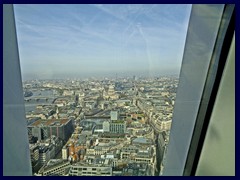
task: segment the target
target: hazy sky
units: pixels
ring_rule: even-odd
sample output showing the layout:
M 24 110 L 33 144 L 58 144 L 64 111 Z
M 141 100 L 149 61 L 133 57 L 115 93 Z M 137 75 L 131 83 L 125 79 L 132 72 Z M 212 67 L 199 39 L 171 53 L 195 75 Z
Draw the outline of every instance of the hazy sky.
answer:
M 32 77 L 45 78 L 93 76 L 103 76 L 119 74 L 144 75 L 179 73 L 181 64 L 191 5 L 154 5 L 150 4 L 138 5 L 104 5 L 14 5 L 21 65 L 23 78 Z

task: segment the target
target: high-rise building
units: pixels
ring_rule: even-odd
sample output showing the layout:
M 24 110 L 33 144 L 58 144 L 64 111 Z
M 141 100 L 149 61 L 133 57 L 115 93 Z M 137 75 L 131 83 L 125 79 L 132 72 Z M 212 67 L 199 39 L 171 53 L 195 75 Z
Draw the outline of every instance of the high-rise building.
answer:
M 117 121 L 112 121 L 110 124 L 110 132 L 113 133 L 117 133 L 122 134 L 126 132 L 126 122 L 124 121 L 119 120 Z
M 110 132 L 110 122 L 108 121 L 104 121 L 103 124 L 103 132 Z
M 38 138 L 38 140 L 41 140 L 46 139 L 54 135 L 60 138 L 65 141 L 67 141 L 69 137 L 70 137 L 74 130 L 72 122 L 72 120 L 66 119 L 55 119 L 45 120 L 41 119 L 29 125 L 28 126 L 29 130 L 31 130 L 33 136 Z
M 119 119 L 119 112 L 117 111 L 112 111 L 110 112 L 111 120 L 112 121 L 120 120 Z
M 68 159 L 69 151 L 69 150 L 65 145 L 62 149 L 62 159 L 67 160 Z

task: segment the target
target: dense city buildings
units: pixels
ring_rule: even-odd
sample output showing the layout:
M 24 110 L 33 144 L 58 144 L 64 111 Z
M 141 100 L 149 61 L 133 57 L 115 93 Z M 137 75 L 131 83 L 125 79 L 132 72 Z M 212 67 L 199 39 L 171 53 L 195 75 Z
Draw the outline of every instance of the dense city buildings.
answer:
M 33 173 L 38 176 L 60 175 L 63 176 L 125 176 L 149 176 L 160 175 L 164 167 L 164 158 L 167 151 L 167 147 L 172 120 L 172 115 L 178 81 L 178 77 L 170 76 L 147 78 L 134 76 L 132 77 L 104 78 L 100 79 L 92 78 L 85 79 L 41 80 L 35 80 L 25 81 L 23 84 L 25 102 L 26 116 L 27 121 Z

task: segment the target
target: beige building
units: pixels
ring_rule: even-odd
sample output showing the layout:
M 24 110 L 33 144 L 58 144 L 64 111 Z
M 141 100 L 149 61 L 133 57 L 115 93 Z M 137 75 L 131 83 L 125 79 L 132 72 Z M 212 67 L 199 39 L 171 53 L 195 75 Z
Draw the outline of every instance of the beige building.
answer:
M 108 89 L 108 91 L 104 91 L 103 93 L 103 97 L 104 99 L 108 99 L 115 100 L 119 98 L 119 97 L 118 93 L 117 95 L 114 89 L 114 86 L 112 85 L 110 85 Z

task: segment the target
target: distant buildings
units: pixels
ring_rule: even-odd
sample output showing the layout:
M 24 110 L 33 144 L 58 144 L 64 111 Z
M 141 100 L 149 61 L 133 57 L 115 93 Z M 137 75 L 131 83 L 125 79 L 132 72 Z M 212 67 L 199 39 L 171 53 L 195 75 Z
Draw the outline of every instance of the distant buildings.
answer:
M 27 116 L 28 120 L 29 141 L 32 143 L 30 147 L 33 171 L 35 175 L 48 176 L 146 176 L 152 176 L 161 173 L 164 167 L 164 159 L 167 149 L 168 139 L 172 121 L 172 114 L 176 93 L 177 79 L 167 77 L 161 78 L 138 78 L 134 77 L 118 79 L 116 83 L 114 79 L 108 79 L 98 80 L 89 78 L 88 80 L 73 80 L 45 81 L 36 85 L 36 87 L 41 87 L 54 88 L 55 93 L 54 102 L 50 105 L 38 105 L 35 112 L 29 112 Z M 34 87 L 28 84 L 26 87 Z
M 103 98 L 106 100 L 110 100 L 108 99 L 112 100 L 115 100 L 119 98 L 119 95 L 115 92 L 114 87 L 113 85 L 109 85 L 109 87 L 107 91 L 105 90 L 103 93 Z

